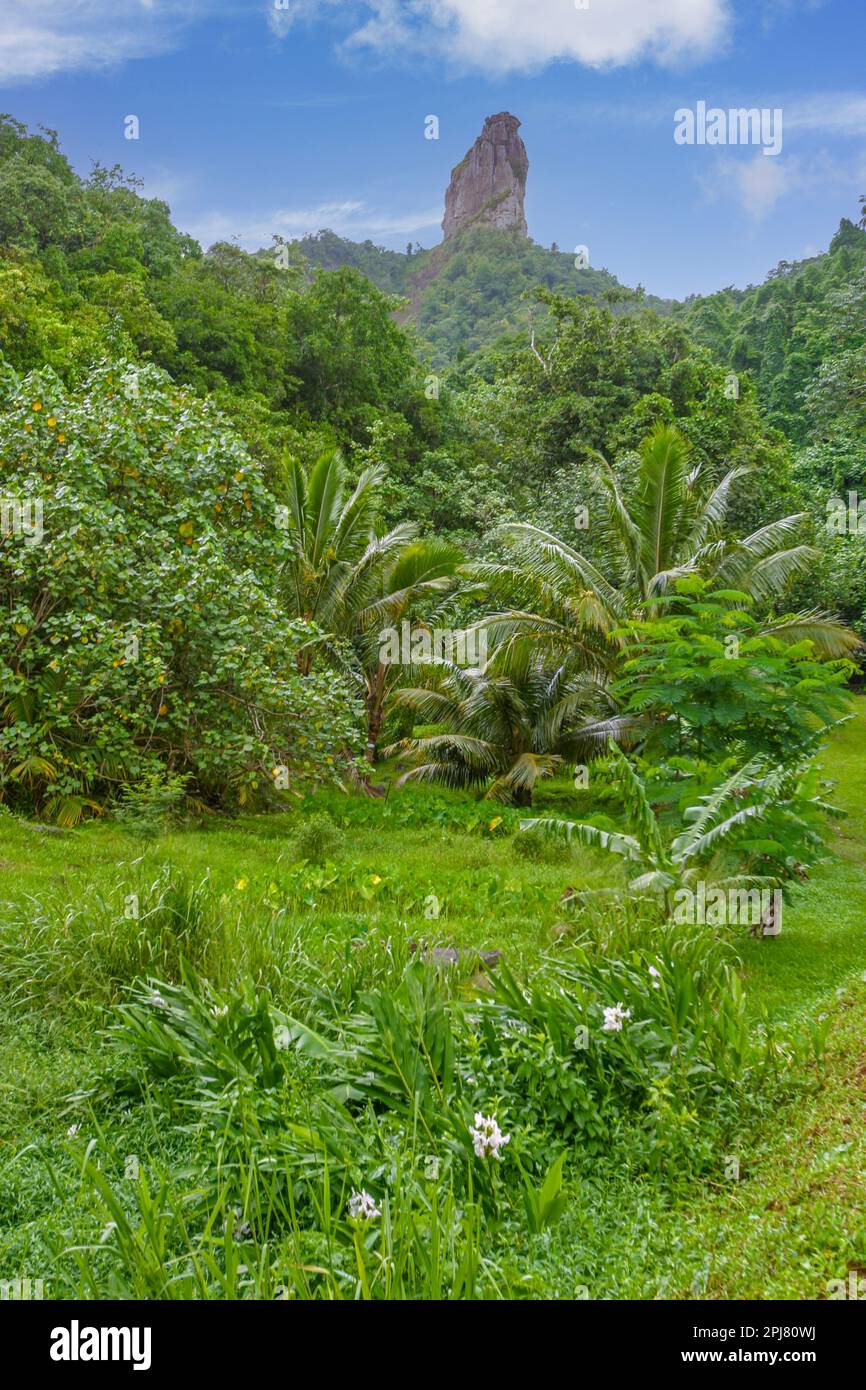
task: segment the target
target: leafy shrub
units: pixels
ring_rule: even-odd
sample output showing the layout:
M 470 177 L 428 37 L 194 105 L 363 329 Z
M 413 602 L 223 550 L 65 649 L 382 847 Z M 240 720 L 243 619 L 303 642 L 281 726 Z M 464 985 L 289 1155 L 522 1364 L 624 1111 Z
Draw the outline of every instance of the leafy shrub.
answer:
M 115 811 L 115 818 L 125 829 L 144 838 L 153 838 L 164 831 L 183 803 L 186 786 L 189 780 L 189 774 L 173 775 L 158 769 L 153 769 L 137 783 L 123 788 Z
M 628 1132 L 635 1161 L 645 1167 L 699 1168 L 715 1158 L 721 1130 L 742 1107 L 790 1076 L 790 1061 L 769 1037 L 748 1029 L 740 982 L 711 930 L 688 934 L 665 928 L 652 950 L 634 951 L 627 961 L 604 958 L 581 943 L 546 961 L 529 983 L 516 979 L 502 962 L 492 976 L 493 995 L 462 1002 L 456 982 L 416 960 L 388 981 L 351 998 L 299 962 L 302 989 L 293 1015 L 276 1008 L 259 989 L 216 993 L 189 977 L 182 984 L 154 981 L 121 1008 L 112 1033 L 135 1070 L 178 1079 L 198 1093 L 203 1119 L 222 1155 L 221 1171 L 238 1170 L 253 1130 L 260 1164 L 297 1163 L 299 1174 L 314 1172 L 326 1154 L 332 1172 L 358 1175 L 372 1161 L 388 1166 L 389 1145 L 422 1142 L 428 1151 L 448 1155 L 455 1191 L 476 1191 L 486 1204 L 495 1203 L 496 1176 L 509 1185 L 521 1169 L 543 1175 L 564 1144 L 577 1145 L 576 1159 L 585 1163 L 608 1151 L 613 1137 Z M 494 1171 L 475 1159 L 470 1134 L 473 1116 L 477 1112 L 496 1116 L 512 1142 Z M 364 1116 L 379 1116 L 373 1139 Z M 701 1117 L 701 1144 L 692 1130 Z
M 0 632 L 0 795 L 37 808 L 66 825 L 101 807 L 120 782 L 134 783 L 163 766 L 190 776 L 200 797 L 232 806 L 273 805 L 277 788 L 328 781 L 361 750 L 357 711 L 346 683 L 329 669 L 301 676 L 295 659 L 301 646 L 321 636 L 309 623 L 287 623 L 271 585 L 285 555 L 286 541 L 262 470 L 211 403 L 192 398 L 156 368 L 105 360 L 72 392 L 48 369 L 20 380 L 10 371 L 0 379 L 0 456 L 4 461 L 4 496 L 32 509 L 33 533 L 8 537 L 0 552 L 0 598 L 8 619 Z M 34 541 L 36 509 L 42 506 L 41 539 Z
M 659 601 L 660 614 L 631 626 L 630 634 L 637 637 L 612 688 L 625 716 L 633 718 L 642 737 L 642 751 L 654 759 L 677 757 L 720 759 L 732 754 L 744 761 L 757 755 L 789 762 L 808 747 L 816 725 L 829 723 L 848 709 L 846 684 L 857 667 L 850 659 L 823 660 L 816 645 L 824 635 L 821 622 L 790 619 L 760 620 L 750 612 L 755 603 L 748 595 L 731 590 L 714 590 L 704 581 L 692 576 L 675 581 L 672 592 Z
M 748 1023 L 734 959 L 713 931 L 661 927 L 632 903 L 621 905 L 607 935 L 559 948 L 528 979 L 501 965 L 491 974 L 492 994 L 467 994 L 457 974 L 406 961 L 405 943 L 381 938 L 366 952 L 349 940 L 328 971 L 311 962 L 299 933 L 290 942 L 278 1003 L 256 967 L 262 950 L 224 955 L 208 888 L 165 881 L 147 912 L 179 908 L 172 941 L 220 984 L 208 984 L 175 954 L 171 970 L 136 986 L 114 1012 L 102 1083 L 74 1100 L 101 1110 L 112 1096 L 142 1096 L 161 1131 L 184 1116 L 184 1163 L 173 1171 L 159 1139 L 137 1183 L 114 1183 L 124 1159 L 101 1141 L 99 1162 L 81 1159 L 82 1190 L 106 1237 L 100 1245 L 84 1241 L 78 1268 L 129 1296 L 360 1298 L 525 1296 L 527 1241 L 545 1237 L 570 1194 L 610 1155 L 631 1173 L 650 1170 L 672 1180 L 703 1170 L 716 1171 L 747 1111 L 774 1102 L 800 1084 L 802 1056 Z M 479 1156 L 472 1134 L 478 1112 L 494 1119 L 507 1139 L 498 1158 Z M 81 953 L 83 913 L 62 956 L 68 973 Z M 353 1215 L 352 1194 L 369 1193 L 370 1219 Z M 282 942 L 290 919 L 277 913 L 269 931 Z M 122 947 L 124 979 L 135 962 L 129 934 Z M 239 943 L 260 915 L 238 919 Z
M 326 813 L 317 813 L 302 822 L 292 838 L 292 851 L 295 858 L 320 867 L 327 861 L 336 859 L 343 851 L 345 844 L 345 836 Z

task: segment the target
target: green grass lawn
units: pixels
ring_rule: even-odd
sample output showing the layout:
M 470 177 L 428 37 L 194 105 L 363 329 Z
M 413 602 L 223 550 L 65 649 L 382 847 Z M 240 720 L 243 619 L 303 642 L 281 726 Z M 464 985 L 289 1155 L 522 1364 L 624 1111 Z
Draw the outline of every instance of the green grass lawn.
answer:
M 833 823 L 827 840 L 832 859 L 815 870 L 808 884 L 794 890 L 792 905 L 785 915 L 783 936 L 765 941 L 747 941 L 743 948 L 747 988 L 756 1005 L 777 1019 L 798 1011 L 808 1011 L 833 998 L 834 991 L 866 968 L 866 747 L 866 712 L 860 699 L 855 718 L 839 730 L 819 762 L 823 774 L 835 784 L 827 799 L 847 813 L 845 817 Z
M 220 903 L 225 929 L 217 939 L 204 928 L 186 944 L 202 970 L 224 989 L 243 976 L 259 979 L 283 1005 L 291 1004 L 293 959 L 299 945 L 328 972 L 349 968 L 355 954 L 372 946 L 405 956 L 410 940 L 503 950 L 512 969 L 528 971 L 574 925 L 561 900 L 565 890 L 609 883 L 610 866 L 600 857 L 578 852 L 539 863 L 522 857 L 511 839 L 517 816 L 440 793 L 406 790 L 374 803 L 328 793 L 317 800 L 341 822 L 346 844 L 331 868 L 299 868 L 293 840 L 302 813 L 230 821 L 216 820 L 150 842 L 97 822 L 60 836 L 0 818 L 0 1279 L 29 1273 L 63 1294 L 69 1235 L 95 1218 L 73 1176 L 67 1099 L 97 1074 L 105 1056 L 98 1030 L 135 975 L 162 975 L 177 966 L 156 917 L 148 917 L 149 894 L 169 868 L 193 886 L 207 879 Z M 517 1240 L 511 1257 L 511 1296 L 573 1298 L 581 1286 L 597 1298 L 822 1298 L 829 1281 L 866 1265 L 866 765 L 866 701 L 860 699 L 855 719 L 838 732 L 822 759 L 823 771 L 836 785 L 829 799 L 849 813 L 829 830 L 829 857 L 793 895 L 779 939 L 736 939 L 753 1027 L 778 1027 L 828 1018 L 830 1049 L 813 1085 L 797 1102 L 754 1117 L 718 1161 L 718 1175 L 698 1182 L 654 1179 L 633 1169 L 627 1152 L 618 1152 L 583 1173 L 561 1222 L 544 1236 Z M 105 1120 L 128 1127 L 122 1141 L 128 1153 L 154 1142 L 146 1106 Z M 579 810 L 577 796 L 561 785 L 546 792 L 547 804 Z M 185 1144 L 180 1130 L 158 1141 L 181 1162 Z M 128 913 L 133 897 L 142 908 L 140 920 Z M 735 1156 L 740 1176 L 724 1176 Z

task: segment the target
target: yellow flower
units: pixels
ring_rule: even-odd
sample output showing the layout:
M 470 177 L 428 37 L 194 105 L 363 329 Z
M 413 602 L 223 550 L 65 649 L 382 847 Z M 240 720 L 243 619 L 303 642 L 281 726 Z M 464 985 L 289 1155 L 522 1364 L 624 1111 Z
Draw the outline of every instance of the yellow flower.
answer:
M 159 715 L 164 715 L 168 713 L 168 706 L 162 703 L 159 708 Z
M 42 407 L 42 403 L 37 401 L 33 403 L 32 407 L 34 411 L 41 411 Z
M 48 426 L 53 428 L 57 422 L 55 417 L 51 416 L 47 420 Z
M 66 436 L 60 432 L 57 437 L 57 443 L 61 443 L 65 442 Z
M 375 874 L 371 876 L 371 881 L 374 885 L 378 885 L 382 880 L 380 876 Z
M 246 878 L 242 878 L 237 881 L 236 886 L 236 891 L 244 891 L 248 884 L 248 880 Z

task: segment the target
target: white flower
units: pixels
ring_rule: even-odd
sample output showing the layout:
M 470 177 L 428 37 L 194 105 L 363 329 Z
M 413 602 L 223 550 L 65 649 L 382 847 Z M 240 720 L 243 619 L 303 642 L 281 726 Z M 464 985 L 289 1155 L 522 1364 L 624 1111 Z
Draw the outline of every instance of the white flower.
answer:
M 287 1026 L 282 1025 L 274 1030 L 274 1044 L 277 1051 L 285 1051 L 289 1049 L 291 1042 L 291 1035 Z
M 381 1212 L 372 1196 L 364 1190 L 360 1192 L 353 1190 L 348 1205 L 349 1216 L 353 1219 L 367 1221 L 381 1216 Z
M 74 1123 L 67 1129 L 67 1137 L 72 1138 L 76 1135 L 79 1129 L 79 1123 Z
M 604 1016 L 603 1031 L 622 1031 L 623 1021 L 631 1018 L 631 1011 L 627 1009 L 621 1004 L 617 1004 L 616 1006 L 604 1008 Z
M 503 1135 L 494 1116 L 486 1117 L 480 1112 L 475 1113 L 475 1127 L 470 1129 L 469 1133 L 473 1141 L 474 1151 L 479 1158 L 493 1157 L 500 1158 L 500 1149 L 510 1141 L 510 1135 Z
M 211 1007 L 211 1013 L 214 1018 L 220 1018 L 226 1016 L 228 1012 L 228 1005 L 226 1004 L 221 1006 L 215 1005 Z
M 649 968 L 649 974 L 652 979 L 652 986 L 655 990 L 660 988 L 659 982 L 661 978 L 661 973 L 654 966 L 650 965 Z

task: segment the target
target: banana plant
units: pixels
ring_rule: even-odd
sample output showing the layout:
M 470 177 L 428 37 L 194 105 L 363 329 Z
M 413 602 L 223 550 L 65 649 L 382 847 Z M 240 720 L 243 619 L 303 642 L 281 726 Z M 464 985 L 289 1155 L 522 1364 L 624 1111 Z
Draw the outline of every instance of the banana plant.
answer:
M 788 788 L 790 776 L 780 769 L 767 774 L 761 757 L 753 758 L 683 813 L 684 827 L 670 840 L 666 838 L 654 812 L 646 788 L 631 763 L 611 739 L 610 748 L 611 766 L 620 777 L 625 807 L 633 834 L 605 830 L 588 823 L 548 818 L 526 819 L 521 822 L 521 832 L 555 835 L 621 857 L 626 863 L 629 893 L 660 895 L 667 917 L 672 914 L 678 890 L 690 888 L 706 874 L 707 865 L 720 850 L 751 821 L 761 818 Z M 779 881 L 771 876 L 736 876 L 713 881 L 719 888 L 774 885 Z

